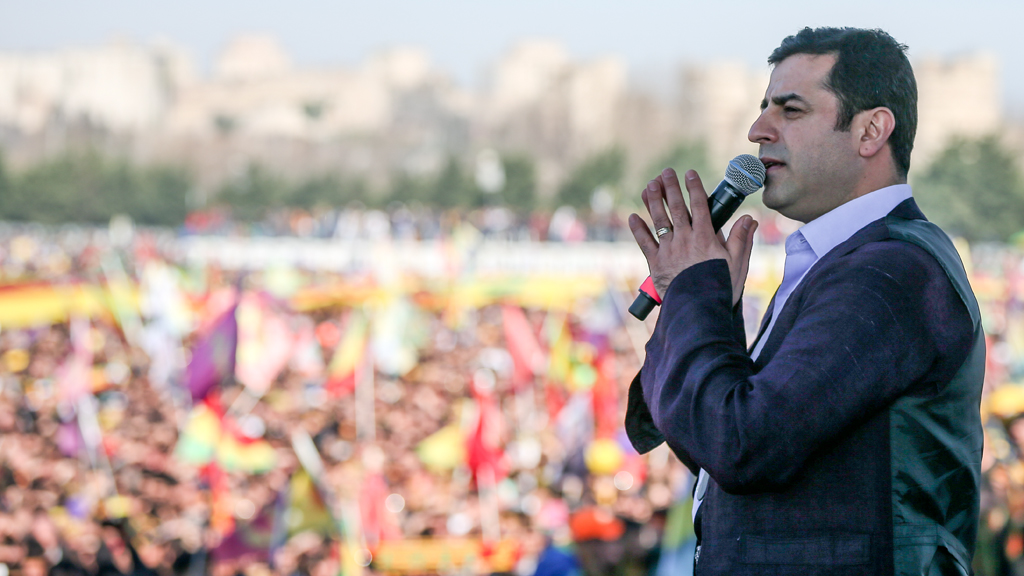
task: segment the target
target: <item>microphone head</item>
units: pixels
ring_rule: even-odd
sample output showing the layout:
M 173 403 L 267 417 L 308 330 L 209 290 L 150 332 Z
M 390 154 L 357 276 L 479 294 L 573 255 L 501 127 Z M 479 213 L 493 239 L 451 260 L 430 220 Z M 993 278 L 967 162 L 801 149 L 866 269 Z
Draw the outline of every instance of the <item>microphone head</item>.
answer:
M 754 192 L 763 186 L 766 174 L 765 165 L 756 157 L 749 154 L 742 154 L 730 161 L 725 172 L 725 179 L 736 191 L 741 193 L 745 196 Z

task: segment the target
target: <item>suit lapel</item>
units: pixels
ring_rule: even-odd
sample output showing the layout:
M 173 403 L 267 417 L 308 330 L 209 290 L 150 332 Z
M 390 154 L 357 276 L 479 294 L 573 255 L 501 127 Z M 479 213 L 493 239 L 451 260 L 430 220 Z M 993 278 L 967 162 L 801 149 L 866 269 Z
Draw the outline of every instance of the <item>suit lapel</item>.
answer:
M 747 350 L 748 355 L 751 354 L 764 334 L 765 331 L 770 322 L 773 312 L 776 297 L 778 292 L 778 287 L 774 293 L 766 310 L 762 317 L 762 320 L 756 337 Z
M 773 357 L 779 345 L 791 328 L 796 318 L 796 306 L 802 299 L 804 291 L 813 284 L 816 271 L 820 270 L 831 261 L 847 254 L 867 243 L 887 239 L 889 236 L 884 217 L 867 225 L 830 251 L 813 264 L 780 311 L 774 327 L 759 355 L 756 364 L 762 367 Z M 895 207 L 888 215 L 912 220 L 914 219 L 927 220 L 916 204 L 914 198 L 908 198 Z M 748 350 L 749 355 L 760 340 L 764 336 L 764 332 L 772 316 L 775 302 L 774 295 L 762 320 L 758 336 Z

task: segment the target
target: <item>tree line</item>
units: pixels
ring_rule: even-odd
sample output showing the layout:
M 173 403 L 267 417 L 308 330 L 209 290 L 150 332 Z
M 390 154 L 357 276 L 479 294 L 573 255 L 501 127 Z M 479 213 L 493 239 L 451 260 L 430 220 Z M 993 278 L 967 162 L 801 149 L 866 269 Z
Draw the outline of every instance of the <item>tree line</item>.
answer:
M 450 156 L 433 175 L 395 174 L 387 190 L 373 190 L 364 179 L 333 174 L 316 175 L 295 182 L 255 163 L 208 195 L 203 206 L 196 205 L 196 182 L 185 168 L 167 165 L 142 166 L 120 158 L 108 158 L 94 151 L 70 151 L 19 171 L 11 170 L 0 154 L 0 220 L 51 223 L 74 222 L 103 224 L 116 214 L 127 214 L 138 224 L 175 227 L 182 223 L 190 210 L 212 207 L 226 208 L 238 221 L 259 221 L 278 208 L 339 208 L 356 201 L 367 207 L 385 207 L 397 201 L 443 209 L 501 205 L 522 213 L 568 205 L 587 212 L 594 204 L 597 190 L 618 205 L 633 210 L 640 209 L 638 193 L 648 178 L 667 166 L 678 170 L 697 169 L 709 189 L 723 176 L 710 167 L 704 145 L 687 141 L 673 147 L 637 175 L 629 174 L 627 152 L 618 146 L 585 158 L 568 174 L 551 199 L 538 196 L 536 164 L 527 153 L 500 154 L 501 184 L 486 191 L 477 181 L 471 164 Z M 995 135 L 972 139 L 956 138 L 925 168 L 915 166 L 910 175 L 915 197 L 928 217 L 954 235 L 974 241 L 1007 241 L 1024 230 L 1024 176 L 1014 154 Z

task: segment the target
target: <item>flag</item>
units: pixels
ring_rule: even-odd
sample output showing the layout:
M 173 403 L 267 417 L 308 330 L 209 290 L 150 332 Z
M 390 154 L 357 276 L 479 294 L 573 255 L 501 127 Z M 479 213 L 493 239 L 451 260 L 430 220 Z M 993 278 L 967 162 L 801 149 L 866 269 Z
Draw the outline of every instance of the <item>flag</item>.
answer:
M 417 455 L 426 468 L 436 473 L 442 473 L 453 469 L 459 465 L 464 463 L 466 458 L 466 439 L 457 425 L 450 425 L 440 429 L 420 442 L 416 448 Z
M 399 538 L 401 534 L 397 521 L 393 513 L 386 509 L 385 501 L 390 492 L 386 482 L 381 472 L 366 471 L 360 491 L 359 506 L 361 517 L 362 534 L 368 548 L 372 550 L 376 548 L 380 541 Z
M 545 322 L 544 332 L 546 333 L 549 351 L 549 357 L 547 379 L 549 384 L 565 385 L 569 380 L 572 367 L 572 349 L 573 341 L 571 331 L 567 319 L 564 315 L 549 315 Z
M 339 397 L 349 394 L 354 391 L 359 372 L 365 355 L 368 329 L 368 321 L 362 312 L 354 310 L 349 314 L 345 327 L 344 334 L 337 346 L 328 368 L 328 375 L 325 387 L 326 391 L 333 397 Z
M 235 526 L 229 479 L 224 470 L 216 462 L 212 462 L 200 469 L 200 478 L 209 486 L 210 510 L 209 527 L 222 535 L 230 534 Z
M 215 561 L 242 560 L 246 563 L 261 562 L 269 562 L 272 549 L 273 538 L 275 505 L 271 504 L 266 506 L 248 521 L 236 520 L 234 530 L 223 539 L 217 547 L 211 550 L 211 556 Z
M 89 319 L 76 317 L 70 321 L 70 338 L 72 351 L 65 362 L 57 371 L 57 380 L 58 398 L 64 402 L 75 403 L 82 396 L 92 392 L 92 375 L 93 357 L 90 340 L 91 334 L 91 327 Z
M 371 339 L 371 346 L 377 369 L 384 374 L 397 377 L 403 376 L 415 367 L 418 361 L 418 348 L 427 339 L 426 323 L 419 310 L 405 297 L 393 296 L 389 303 L 377 311 L 373 318 L 373 327 Z
M 577 392 L 570 397 L 554 422 L 554 432 L 564 448 L 567 455 L 581 454 L 588 443 L 592 440 L 594 428 L 593 407 L 593 400 L 590 392 Z
M 269 471 L 276 465 L 277 455 L 272 446 L 263 439 L 251 439 L 244 436 L 238 429 L 234 421 L 226 418 L 215 396 L 211 396 L 193 408 L 179 438 L 174 455 L 185 463 L 201 466 L 216 463 L 227 471 L 242 471 L 250 473 L 261 473 Z
M 261 296 L 253 293 L 247 293 L 242 298 L 236 313 L 238 329 L 237 359 L 235 369 L 236 378 L 258 397 L 264 395 L 280 372 L 287 364 L 294 346 L 294 337 L 287 322 L 278 314 L 269 308 Z
M 202 400 L 214 388 L 235 373 L 236 351 L 238 336 L 238 328 L 235 315 L 237 304 L 233 305 L 216 320 L 205 334 L 198 339 L 192 351 L 192 355 L 186 371 L 186 384 L 194 401 Z
M 549 419 L 553 421 L 557 418 L 567 401 L 568 393 L 566 386 L 572 370 L 572 351 L 573 341 L 567 319 L 564 314 L 549 314 L 545 320 L 543 331 L 549 352 L 545 382 L 544 397 Z
M 596 379 L 592 389 L 592 395 L 596 436 L 603 438 L 611 437 L 621 425 L 621 419 L 619 415 L 619 401 L 616 360 L 613 352 L 607 349 L 597 357 Z
M 313 323 L 302 317 L 296 317 L 300 324 L 296 331 L 294 351 L 290 359 L 290 365 L 293 370 L 306 378 L 313 379 L 319 378 L 323 374 L 324 368 L 323 356 L 319 342 L 316 337 Z
M 512 384 L 515 389 L 531 383 L 535 375 L 543 371 L 544 354 L 523 309 L 517 306 L 506 305 L 501 308 L 507 348 L 513 360 Z
M 491 393 L 478 391 L 474 386 L 473 394 L 476 398 L 477 410 L 477 418 L 466 440 L 466 462 L 470 468 L 475 479 L 480 483 L 480 472 L 487 468 L 493 475 L 493 481 L 497 482 L 504 478 L 506 470 L 503 458 L 504 453 L 501 443 L 503 417 L 497 401 Z
M 300 468 L 291 477 L 288 488 L 288 502 L 285 517 L 288 534 L 292 535 L 305 531 L 312 531 L 327 536 L 338 536 L 338 524 L 331 513 L 323 496 L 310 475 L 304 468 Z

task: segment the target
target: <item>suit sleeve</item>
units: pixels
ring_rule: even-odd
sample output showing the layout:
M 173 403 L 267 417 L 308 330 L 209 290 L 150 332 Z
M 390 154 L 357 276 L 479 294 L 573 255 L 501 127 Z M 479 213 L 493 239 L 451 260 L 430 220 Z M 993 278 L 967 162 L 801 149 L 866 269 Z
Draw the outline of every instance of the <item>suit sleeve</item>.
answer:
M 634 448 L 641 454 L 647 453 L 665 441 L 665 438 L 654 423 L 643 394 L 641 379 L 642 370 L 636 374 L 629 387 L 627 409 L 625 420 L 625 430 Z M 743 298 L 732 309 L 732 328 L 734 336 L 741 346 L 746 346 L 746 337 L 743 313 Z M 699 472 L 699 467 L 688 454 L 682 451 L 675 451 L 676 455 L 690 470 L 695 475 Z
M 792 482 L 810 456 L 823 445 L 886 406 L 913 386 L 935 362 L 938 348 L 925 320 L 925 303 L 935 300 L 919 297 L 922 291 L 945 285 L 946 305 L 961 309 L 957 322 L 966 323 L 968 339 L 970 320 L 944 275 L 936 283 L 934 270 L 921 268 L 919 260 L 861 258 L 855 254 L 815 276 L 814 288 L 805 291 L 796 321 L 772 359 L 758 373 L 742 342 L 737 341 L 731 303 L 731 282 L 725 260 L 707 261 L 685 270 L 671 283 L 639 377 L 643 397 L 653 424 L 675 452 L 706 471 L 727 492 L 744 493 L 780 490 Z

